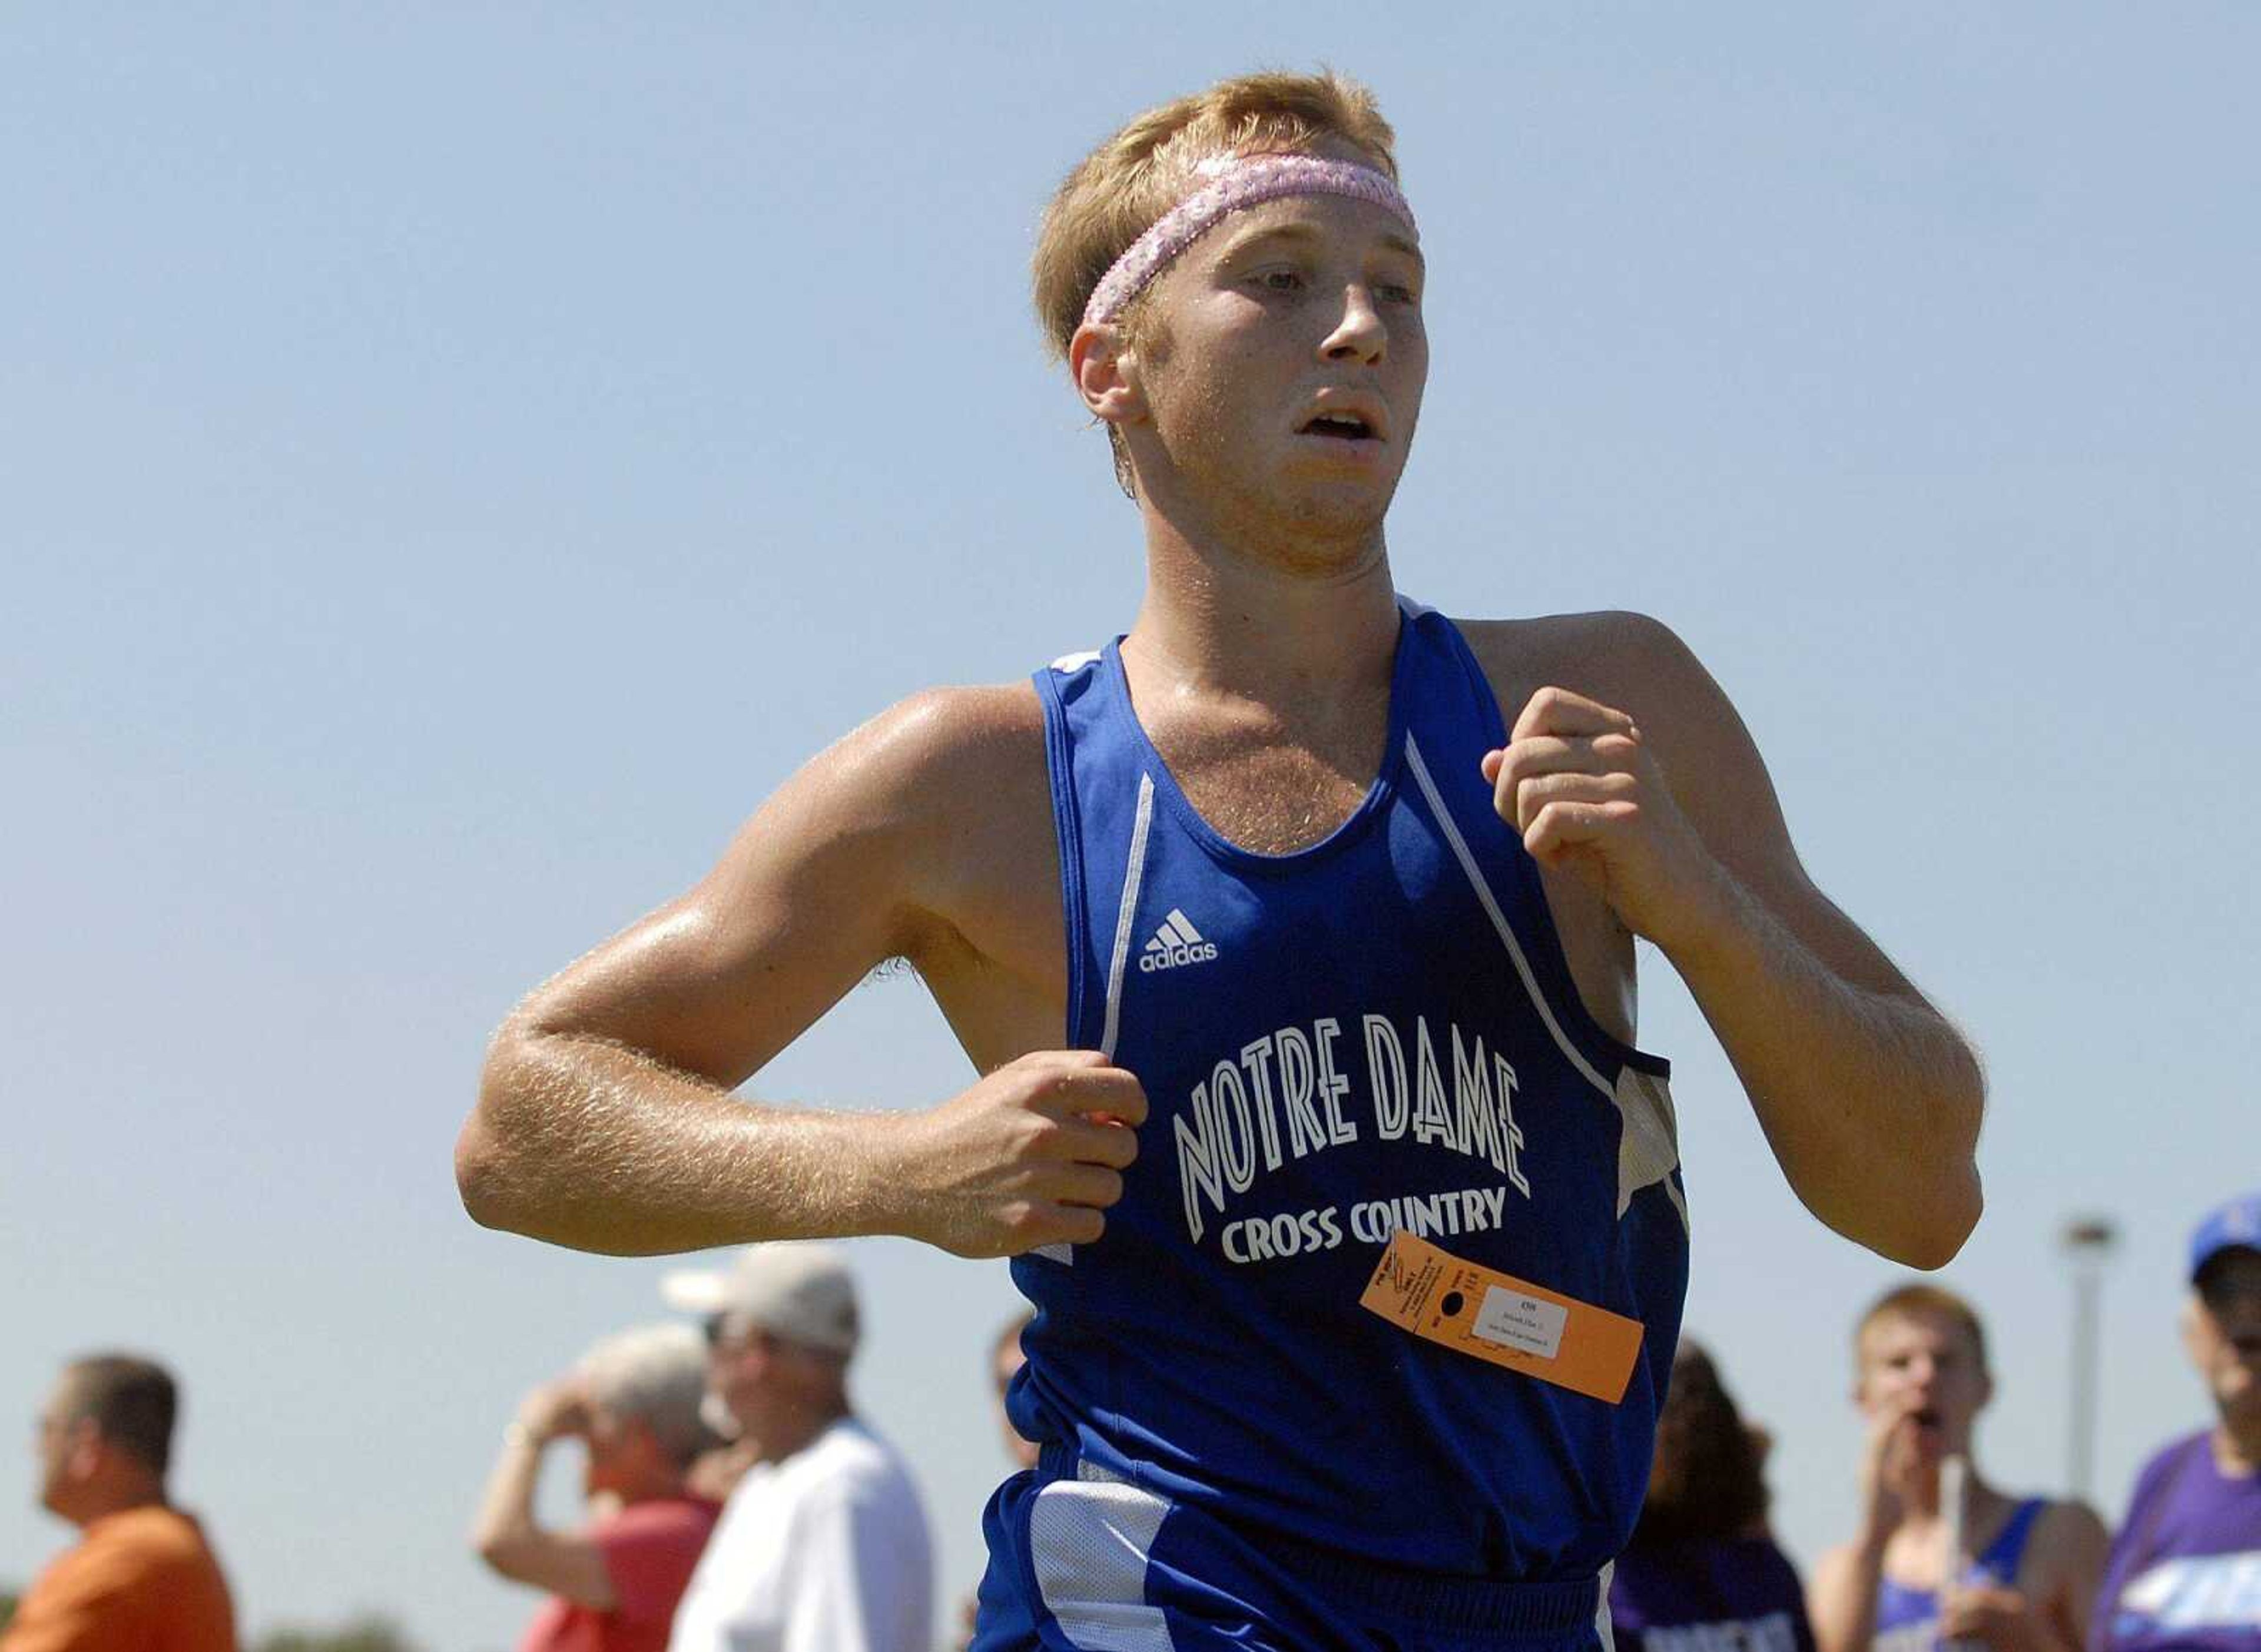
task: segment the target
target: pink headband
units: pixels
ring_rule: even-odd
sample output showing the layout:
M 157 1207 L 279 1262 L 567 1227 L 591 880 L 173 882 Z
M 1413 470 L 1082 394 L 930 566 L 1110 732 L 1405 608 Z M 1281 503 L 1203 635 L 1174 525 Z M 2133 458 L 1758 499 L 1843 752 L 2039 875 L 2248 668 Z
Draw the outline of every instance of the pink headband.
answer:
M 1288 196 L 1335 195 L 1369 202 L 1392 213 L 1410 232 L 1418 233 L 1411 209 L 1396 185 L 1383 173 L 1362 165 L 1302 154 L 1222 155 L 1202 162 L 1196 169 L 1210 180 L 1162 216 L 1119 257 L 1094 289 L 1082 317 L 1086 324 L 1110 322 L 1169 264 L 1228 214 Z

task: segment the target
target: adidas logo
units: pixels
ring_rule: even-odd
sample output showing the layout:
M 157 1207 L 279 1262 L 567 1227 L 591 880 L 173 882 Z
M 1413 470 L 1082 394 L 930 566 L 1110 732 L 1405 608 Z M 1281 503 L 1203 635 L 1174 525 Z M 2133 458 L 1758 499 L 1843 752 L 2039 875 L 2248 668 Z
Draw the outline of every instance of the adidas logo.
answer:
M 1218 955 L 1217 947 L 1204 939 L 1181 910 L 1174 908 L 1144 949 L 1138 966 L 1143 973 L 1152 973 L 1178 966 L 1212 960 Z

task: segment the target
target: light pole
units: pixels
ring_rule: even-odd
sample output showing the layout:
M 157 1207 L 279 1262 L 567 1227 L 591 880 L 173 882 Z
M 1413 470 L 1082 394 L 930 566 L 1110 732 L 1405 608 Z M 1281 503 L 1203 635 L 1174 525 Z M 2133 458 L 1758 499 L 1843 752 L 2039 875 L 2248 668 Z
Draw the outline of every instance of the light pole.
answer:
M 2118 1235 L 2110 1218 L 2092 1214 L 2070 1219 L 2061 1232 L 2060 1243 L 2073 1272 L 2074 1305 L 2070 1374 L 2071 1391 L 2068 1490 L 2072 1498 L 2085 1500 L 2090 1495 L 2096 1418 L 2098 1382 L 2098 1304 L 2101 1275 Z

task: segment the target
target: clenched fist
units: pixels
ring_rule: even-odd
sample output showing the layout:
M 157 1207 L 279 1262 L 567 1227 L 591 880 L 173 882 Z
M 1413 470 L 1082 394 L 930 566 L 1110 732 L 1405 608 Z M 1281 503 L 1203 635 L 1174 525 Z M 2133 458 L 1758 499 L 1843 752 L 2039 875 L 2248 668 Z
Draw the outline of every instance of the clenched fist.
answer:
M 1664 777 L 1630 715 L 1566 689 L 1545 686 L 1533 694 L 1516 720 L 1506 747 L 1485 754 L 1480 765 L 1500 817 L 1521 834 L 1525 850 L 1543 866 L 1571 873 L 1593 887 L 1629 929 L 1665 947 L 1701 924 L 1715 894 L 1721 870 L 1678 807 Z
M 1054 1243 L 1088 1244 L 1101 1238 L 1104 1211 L 1123 1196 L 1123 1172 L 1138 1156 L 1136 1129 L 1147 1118 L 1147 1101 L 1136 1077 L 1093 1051 L 1031 1052 L 998 1068 L 950 1102 L 902 1121 L 900 1142 L 905 1232 L 915 1238 L 969 1258 L 1011 1255 Z

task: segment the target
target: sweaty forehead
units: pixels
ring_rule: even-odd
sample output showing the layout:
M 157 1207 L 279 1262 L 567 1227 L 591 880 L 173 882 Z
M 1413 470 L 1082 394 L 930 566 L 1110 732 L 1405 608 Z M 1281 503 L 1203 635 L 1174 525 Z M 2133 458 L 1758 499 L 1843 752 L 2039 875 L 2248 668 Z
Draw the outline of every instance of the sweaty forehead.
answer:
M 1114 323 L 1153 284 L 1164 282 L 1201 247 L 1195 263 L 1213 263 L 1219 236 L 1247 235 L 1252 220 L 1262 229 L 1293 223 L 1331 242 L 1346 233 L 1391 236 L 1418 259 L 1410 233 L 1415 221 L 1410 207 L 1382 170 L 1321 155 L 1268 152 L 1202 161 L 1190 168 L 1191 188 L 1125 248 L 1101 277 L 1087 298 L 1082 319 L 1086 324 Z M 1376 217 L 1394 221 L 1386 228 L 1373 222 Z M 1364 219 L 1363 232 L 1352 227 Z
M 1418 262 L 1423 258 L 1416 236 L 1396 215 L 1372 203 L 1345 197 L 1313 194 L 1283 197 L 1234 212 L 1208 237 L 1210 256 L 1221 258 L 1258 243 L 1277 241 L 1368 251 L 1393 250 Z

